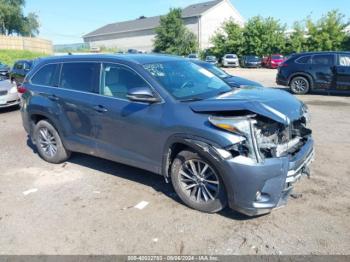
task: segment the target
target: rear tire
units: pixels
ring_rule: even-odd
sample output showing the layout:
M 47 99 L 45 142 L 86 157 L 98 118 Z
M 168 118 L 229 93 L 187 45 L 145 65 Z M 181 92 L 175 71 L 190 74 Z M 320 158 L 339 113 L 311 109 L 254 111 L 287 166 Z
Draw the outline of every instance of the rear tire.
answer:
M 63 144 L 58 132 L 52 124 L 46 120 L 40 120 L 34 128 L 34 132 L 33 134 L 35 142 L 38 152 L 42 159 L 50 163 L 57 164 L 64 162 L 70 158 L 71 152 L 66 149 Z
M 304 95 L 310 92 L 310 83 L 308 79 L 304 77 L 300 76 L 297 76 L 292 79 L 290 83 L 290 88 L 293 94 L 300 95 Z
M 172 164 L 171 171 L 171 178 L 173 186 L 177 194 L 186 205 L 197 210 L 208 213 L 215 213 L 220 211 L 226 207 L 227 201 L 226 193 L 223 181 L 220 176 L 220 175 L 209 161 L 203 158 L 196 153 L 191 151 L 181 151 L 176 157 Z

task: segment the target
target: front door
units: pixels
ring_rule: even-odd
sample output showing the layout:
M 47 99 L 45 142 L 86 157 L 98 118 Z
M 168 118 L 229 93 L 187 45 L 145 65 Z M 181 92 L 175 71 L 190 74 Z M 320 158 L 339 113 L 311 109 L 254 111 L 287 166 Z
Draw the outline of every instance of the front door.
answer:
M 339 54 L 338 58 L 338 62 L 337 65 L 335 69 L 336 75 L 336 86 L 337 90 L 350 90 L 350 54 Z
M 102 68 L 100 91 L 100 95 L 95 101 L 95 105 L 101 109 L 96 125 L 97 131 L 97 145 L 99 153 L 101 157 L 133 166 L 139 167 L 156 173 L 160 171 L 162 154 L 161 131 L 160 124 L 163 114 L 163 109 L 164 103 L 158 103 L 152 104 L 132 102 L 126 98 L 129 89 L 140 87 L 147 87 L 151 88 L 141 76 L 128 67 L 120 64 L 106 63 Z
M 322 54 L 318 55 L 314 55 L 312 61 L 312 71 L 313 77 L 315 80 L 314 84 L 314 88 L 319 89 L 329 89 L 335 86 L 335 77 L 334 72 L 335 60 L 335 56 L 332 54 Z

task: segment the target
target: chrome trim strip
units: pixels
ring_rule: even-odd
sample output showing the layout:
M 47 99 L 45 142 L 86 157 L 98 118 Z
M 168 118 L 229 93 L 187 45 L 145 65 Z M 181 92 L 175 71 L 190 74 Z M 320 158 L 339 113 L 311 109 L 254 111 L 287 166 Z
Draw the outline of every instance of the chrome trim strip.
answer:
M 314 149 L 309 156 L 306 159 L 296 170 L 292 170 L 288 171 L 287 177 L 287 181 L 290 178 L 294 178 L 300 176 L 298 175 L 302 176 L 301 175 L 300 171 L 306 166 L 309 165 L 313 160 L 314 162 L 315 153 Z

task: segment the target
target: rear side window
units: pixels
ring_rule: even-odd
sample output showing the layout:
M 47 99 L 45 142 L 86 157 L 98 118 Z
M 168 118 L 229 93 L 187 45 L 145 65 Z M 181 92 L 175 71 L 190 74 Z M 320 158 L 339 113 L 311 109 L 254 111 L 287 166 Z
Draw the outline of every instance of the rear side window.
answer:
M 350 54 L 340 54 L 339 57 L 339 65 L 341 66 L 345 66 L 350 67 Z
M 60 87 L 62 88 L 79 91 L 90 92 L 98 92 L 99 81 L 100 63 L 80 62 L 81 63 L 76 63 L 64 63 L 62 66 L 61 78 L 61 82 Z
M 332 55 L 314 55 L 313 60 L 313 64 L 320 65 L 333 65 L 334 63 L 334 56 Z
M 108 96 L 125 99 L 127 98 L 127 94 L 130 89 L 140 87 L 147 87 L 148 85 L 138 74 L 126 67 L 120 65 L 112 64 L 105 64 L 103 68 L 101 89 L 100 93 L 103 95 Z
M 50 64 L 43 67 L 32 77 L 31 82 L 32 84 L 46 86 L 57 86 L 58 82 L 57 80 L 58 78 L 58 73 L 59 65 L 57 64 Z
M 310 64 L 311 62 L 311 56 L 303 56 L 299 58 L 296 60 L 296 63 L 303 64 Z

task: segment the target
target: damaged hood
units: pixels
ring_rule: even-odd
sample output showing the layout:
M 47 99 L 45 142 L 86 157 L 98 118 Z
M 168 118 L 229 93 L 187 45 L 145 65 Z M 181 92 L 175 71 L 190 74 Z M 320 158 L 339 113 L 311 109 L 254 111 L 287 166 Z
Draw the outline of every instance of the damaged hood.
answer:
M 203 113 L 215 113 L 235 111 L 249 111 L 255 114 L 261 115 L 286 125 L 300 118 L 303 114 L 303 110 L 304 104 L 292 95 L 285 91 L 270 88 L 252 87 L 244 87 L 211 99 L 194 102 L 189 105 L 194 112 Z

